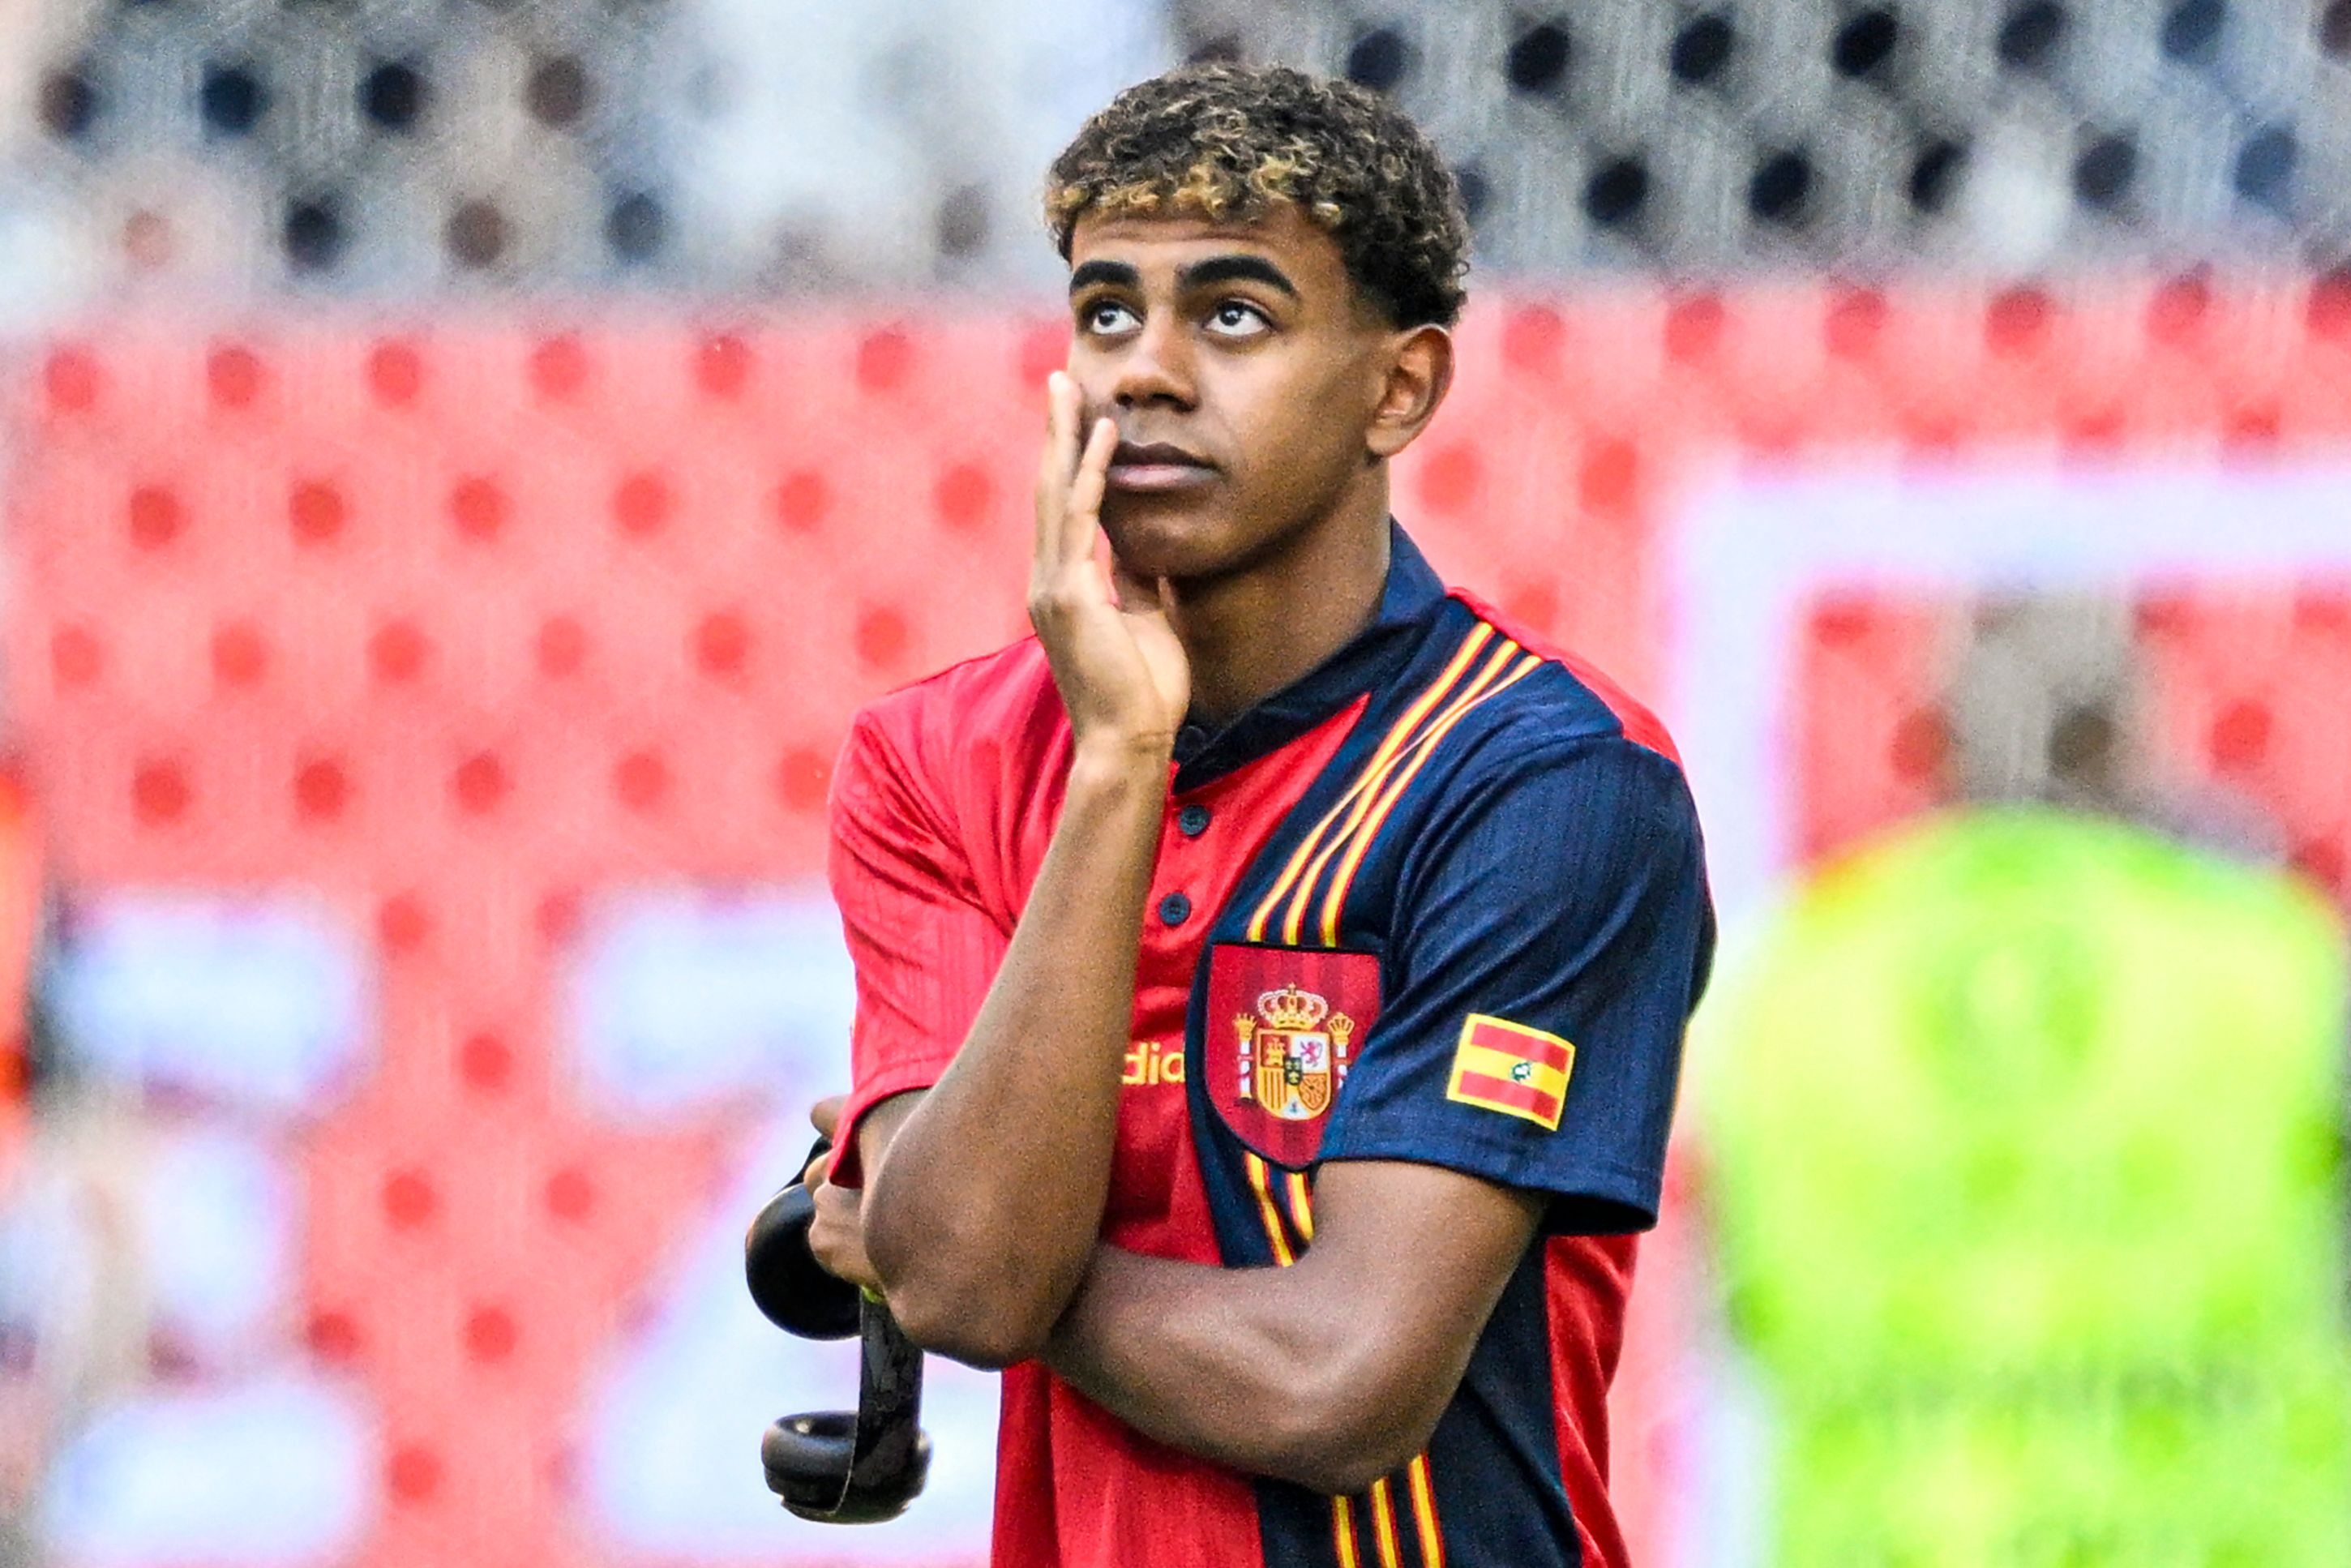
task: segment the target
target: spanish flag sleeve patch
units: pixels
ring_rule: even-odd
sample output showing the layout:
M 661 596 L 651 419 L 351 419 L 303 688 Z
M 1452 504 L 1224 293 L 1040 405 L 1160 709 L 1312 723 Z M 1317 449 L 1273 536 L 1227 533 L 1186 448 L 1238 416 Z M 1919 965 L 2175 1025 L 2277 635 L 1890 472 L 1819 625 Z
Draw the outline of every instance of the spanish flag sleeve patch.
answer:
M 1447 1089 L 1449 1100 L 1525 1119 L 1554 1132 L 1560 1125 L 1575 1047 L 1563 1038 L 1493 1016 L 1472 1013 L 1463 1026 Z

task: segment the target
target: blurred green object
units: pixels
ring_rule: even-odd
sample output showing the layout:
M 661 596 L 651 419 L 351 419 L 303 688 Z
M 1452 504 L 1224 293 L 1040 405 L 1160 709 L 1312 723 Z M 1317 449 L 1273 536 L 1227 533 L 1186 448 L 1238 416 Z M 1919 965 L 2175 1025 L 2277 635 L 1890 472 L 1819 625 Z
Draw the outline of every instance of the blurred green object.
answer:
M 1733 1332 L 1762 1379 L 1775 1432 L 1771 1563 L 1806 1568 L 2351 1564 L 2351 1357 L 2346 1343 L 2342 1144 L 2346 956 L 2342 923 L 2316 893 L 2279 873 L 2226 861 L 2129 825 L 2038 808 L 1997 808 L 1934 818 L 1831 865 L 1796 896 L 1702 1016 L 1692 1063 L 1708 1143 L 1708 1191 Z

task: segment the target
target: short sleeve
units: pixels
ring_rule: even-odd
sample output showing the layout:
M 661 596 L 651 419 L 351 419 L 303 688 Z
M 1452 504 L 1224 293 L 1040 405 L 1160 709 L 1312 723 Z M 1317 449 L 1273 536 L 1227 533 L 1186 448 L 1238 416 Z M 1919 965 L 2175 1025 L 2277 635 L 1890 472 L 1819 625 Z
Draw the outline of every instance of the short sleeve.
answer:
M 859 717 L 837 768 L 831 797 L 829 875 L 855 974 L 856 1005 L 852 1043 L 852 1088 L 840 1127 L 832 1179 L 849 1186 L 860 1185 L 853 1132 L 865 1112 L 884 1099 L 934 1084 L 960 1047 L 1002 958 L 1009 936 L 977 902 L 967 859 L 887 735 L 870 714 Z
M 1383 968 L 1385 996 L 1322 1144 L 1322 1159 L 1396 1159 L 1435 1164 L 1552 1196 L 1546 1228 L 1556 1234 L 1606 1234 L 1647 1228 L 1656 1218 L 1686 1026 L 1707 977 L 1714 935 L 1695 810 L 1677 763 L 1628 739 L 1610 737 L 1550 744 L 1542 752 L 1503 758 L 1441 807 L 1406 859 Z

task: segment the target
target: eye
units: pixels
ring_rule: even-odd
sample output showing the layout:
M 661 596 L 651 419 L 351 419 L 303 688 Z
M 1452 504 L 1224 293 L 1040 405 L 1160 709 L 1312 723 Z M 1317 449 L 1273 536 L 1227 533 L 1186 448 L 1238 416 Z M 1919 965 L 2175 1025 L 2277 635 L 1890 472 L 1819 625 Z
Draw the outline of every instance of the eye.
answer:
M 1130 330 L 1140 324 L 1138 317 L 1129 307 L 1117 301 L 1105 299 L 1094 302 L 1081 308 L 1080 318 L 1083 330 L 1091 334 L 1105 336 Z
M 1228 299 L 1219 304 L 1209 317 L 1209 329 L 1218 335 L 1232 338 L 1253 337 L 1270 329 L 1271 323 L 1264 313 L 1255 306 L 1238 299 Z

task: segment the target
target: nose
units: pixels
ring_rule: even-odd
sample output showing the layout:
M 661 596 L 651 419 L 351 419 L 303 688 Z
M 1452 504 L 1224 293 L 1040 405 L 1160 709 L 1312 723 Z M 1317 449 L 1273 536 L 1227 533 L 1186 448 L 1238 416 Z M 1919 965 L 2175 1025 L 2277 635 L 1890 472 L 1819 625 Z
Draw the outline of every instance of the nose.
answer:
M 1196 396 L 1188 338 L 1175 312 L 1155 312 L 1118 354 L 1110 392 L 1112 402 L 1123 411 L 1159 405 L 1190 409 Z

